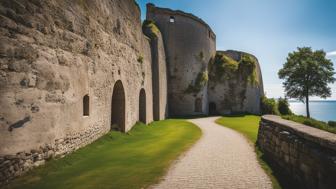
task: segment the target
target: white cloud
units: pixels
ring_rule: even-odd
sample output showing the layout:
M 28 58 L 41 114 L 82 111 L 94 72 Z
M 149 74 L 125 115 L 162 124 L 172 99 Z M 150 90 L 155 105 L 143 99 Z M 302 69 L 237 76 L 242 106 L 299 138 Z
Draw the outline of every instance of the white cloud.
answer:
M 327 56 L 336 56 L 336 51 L 330 51 L 332 52 L 327 52 Z

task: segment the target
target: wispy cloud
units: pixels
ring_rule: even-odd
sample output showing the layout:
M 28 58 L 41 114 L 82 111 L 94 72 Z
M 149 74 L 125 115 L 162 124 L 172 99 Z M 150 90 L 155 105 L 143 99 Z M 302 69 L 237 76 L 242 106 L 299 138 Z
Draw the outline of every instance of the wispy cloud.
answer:
M 328 57 L 332 56 L 336 56 L 336 51 L 330 51 L 332 52 L 327 52 L 327 56 L 330 56 Z

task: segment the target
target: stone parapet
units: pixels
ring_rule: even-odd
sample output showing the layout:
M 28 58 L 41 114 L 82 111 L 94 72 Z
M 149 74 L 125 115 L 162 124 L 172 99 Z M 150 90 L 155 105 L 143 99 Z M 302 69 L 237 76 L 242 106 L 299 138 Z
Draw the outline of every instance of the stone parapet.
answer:
M 308 189 L 330 189 L 336 187 L 336 134 L 331 133 L 295 122 L 282 119 L 278 116 L 270 115 L 266 115 L 262 117 L 260 124 L 257 143 L 261 151 L 263 151 L 267 159 L 271 161 L 279 170 L 283 174 L 287 176 L 301 187 Z

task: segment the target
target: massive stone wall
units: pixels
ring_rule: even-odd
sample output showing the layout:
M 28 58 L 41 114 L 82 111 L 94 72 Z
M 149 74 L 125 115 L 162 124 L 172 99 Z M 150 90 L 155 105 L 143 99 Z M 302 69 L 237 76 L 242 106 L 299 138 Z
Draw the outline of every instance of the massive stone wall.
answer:
M 179 11 L 175 11 L 168 9 L 155 7 L 153 4 L 147 4 L 147 19 L 155 21 L 155 23 L 161 31 L 163 38 L 167 60 L 168 78 L 168 94 L 169 114 L 172 116 L 202 114 L 208 114 L 207 82 L 207 65 L 209 61 L 215 54 L 215 35 L 209 26 L 200 19 L 190 14 Z
M 166 58 L 165 54 L 163 41 L 161 33 L 155 24 L 155 23 L 144 21 L 143 26 L 143 32 L 150 38 L 151 50 L 152 60 L 152 64 L 153 98 L 153 116 L 154 120 L 160 120 L 164 119 L 168 115 L 167 96 L 167 71 Z
M 97 1 L 83 0 L 68 1 L 64 0 L 31 0 L 23 1 L 1 0 L 0 5 L 0 166 L 2 180 L 16 176 L 27 170 L 44 162 L 44 160 L 56 155 L 61 156 L 93 141 L 110 130 L 113 119 L 122 124 L 118 130 L 129 131 L 139 118 L 139 110 L 145 111 L 145 122 L 153 121 L 152 74 L 151 53 L 149 39 L 144 36 L 142 32 L 140 17 L 140 10 L 133 0 L 101 0 Z M 141 88 L 145 91 L 145 103 L 140 103 L 139 96 Z M 164 55 L 161 41 L 158 51 L 161 54 L 159 58 L 163 63 Z M 112 113 L 113 107 L 117 107 L 116 113 Z M 147 107 L 138 107 L 143 104 Z M 112 96 L 116 97 L 113 101 Z
M 230 50 L 226 51 L 218 51 L 217 55 L 223 55 L 231 59 L 226 62 L 212 62 L 209 67 L 209 82 L 208 86 L 209 100 L 209 110 L 211 114 L 221 114 L 244 113 L 260 114 L 260 99 L 264 94 L 263 87 L 263 83 L 260 66 L 256 57 L 248 53 L 237 51 Z M 250 58 L 254 64 L 254 68 L 250 74 L 246 68 L 242 68 L 241 63 L 242 56 L 246 56 Z M 231 60 L 237 65 L 229 65 Z M 227 65 L 213 65 L 222 63 Z M 223 69 L 220 73 L 217 69 Z M 234 68 L 229 66 L 237 66 Z
M 277 116 L 267 115 L 262 117 L 260 124 L 257 141 L 258 145 L 265 155 L 281 172 L 281 173 L 290 178 L 302 188 L 309 189 L 330 189 L 335 188 L 336 184 L 335 175 L 336 177 L 336 134 L 330 133 L 325 131 L 300 124 L 292 121 L 284 120 Z

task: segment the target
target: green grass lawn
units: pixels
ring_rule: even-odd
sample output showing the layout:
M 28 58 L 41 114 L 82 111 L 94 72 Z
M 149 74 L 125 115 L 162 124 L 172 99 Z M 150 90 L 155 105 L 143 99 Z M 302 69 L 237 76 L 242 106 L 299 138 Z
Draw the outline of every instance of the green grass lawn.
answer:
M 247 116 L 231 117 L 223 117 L 217 120 L 216 119 L 216 123 L 235 130 L 241 133 L 247 137 L 251 142 L 256 143 L 258 132 L 259 124 L 261 117 L 259 116 L 249 115 L 245 115 Z
M 162 177 L 169 166 L 182 152 L 186 150 L 200 138 L 201 134 L 201 130 L 196 126 L 189 122 L 181 120 L 166 120 L 164 121 L 154 122 L 148 126 L 141 124 L 137 124 L 128 134 L 124 134 L 117 132 L 110 132 L 93 143 L 61 159 L 49 161 L 45 166 L 40 167 L 21 177 L 13 181 L 9 188 L 42 189 L 51 189 L 55 188 L 64 189 L 69 188 L 73 189 L 90 188 L 97 188 L 101 189 L 108 188 L 143 188 L 157 182 Z
M 216 123 L 232 129 L 237 131 L 243 134 L 251 143 L 256 144 L 259 126 L 259 124 L 261 117 L 259 116 L 251 115 L 247 115 L 245 116 L 223 117 L 216 120 Z M 273 188 L 276 189 L 281 189 L 281 187 L 278 180 L 274 175 L 274 173 L 270 166 L 263 160 L 263 153 L 255 146 L 255 150 L 257 155 L 257 158 L 261 166 L 269 176 L 272 182 Z

